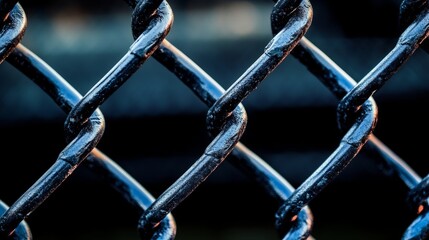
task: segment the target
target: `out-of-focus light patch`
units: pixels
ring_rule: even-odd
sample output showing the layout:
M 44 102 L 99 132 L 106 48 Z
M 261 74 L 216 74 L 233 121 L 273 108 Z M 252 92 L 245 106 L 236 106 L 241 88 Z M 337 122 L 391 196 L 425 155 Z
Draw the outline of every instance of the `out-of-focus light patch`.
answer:
M 32 20 L 33 28 L 28 31 L 33 30 L 33 35 L 41 37 L 32 37 L 30 42 L 26 45 L 34 46 L 50 54 L 59 54 L 64 53 L 77 54 L 100 53 L 104 53 L 121 50 L 120 51 L 126 52 L 133 41 L 131 27 L 131 18 L 129 12 L 120 12 L 109 15 L 91 15 L 91 13 L 79 8 L 71 8 L 60 12 L 51 16 L 44 20 L 38 21 Z M 45 32 L 43 36 L 39 36 L 41 31 Z M 47 36 L 52 41 L 46 41 Z M 39 27 L 35 26 L 37 23 Z
M 54 33 L 58 41 L 60 41 L 64 48 L 76 48 L 78 44 L 81 45 L 86 45 L 82 41 L 82 34 L 87 27 L 89 19 L 84 12 L 77 8 L 69 8 L 69 9 L 62 11 L 58 14 L 53 16 L 52 21 L 52 25 Z
M 185 18 L 184 31 L 185 35 L 181 35 L 192 39 L 205 40 L 232 39 L 265 35 L 270 37 L 270 32 L 269 17 L 272 9 L 272 5 L 255 5 L 254 3 L 247 1 L 239 1 L 237 2 L 230 2 L 222 4 L 210 9 L 199 10 L 195 10 L 187 12 Z M 179 14 L 176 18 L 182 18 Z
M 257 27 L 257 23 L 258 17 L 256 11 L 256 7 L 252 4 L 248 2 L 234 2 L 219 6 L 215 11 L 216 13 L 214 25 L 215 29 L 222 31 L 226 35 L 235 36 L 240 37 L 248 35 L 256 31 Z
M 75 54 L 118 53 L 125 53 L 133 42 L 131 27 L 131 11 L 120 11 L 106 15 L 101 14 L 95 15 L 77 6 L 72 6 L 56 13 L 37 18 L 33 18 L 23 40 L 24 45 L 38 52 L 42 52 L 53 55 L 64 54 Z M 174 17 L 173 27 L 166 38 L 172 42 L 185 42 L 190 43 L 195 41 L 212 42 L 218 42 L 224 40 L 228 40 L 266 38 L 267 40 L 271 38 L 270 15 L 273 7 L 273 3 L 254 3 L 250 1 L 226 2 L 205 8 L 196 8 L 185 10 L 179 8 L 173 9 Z

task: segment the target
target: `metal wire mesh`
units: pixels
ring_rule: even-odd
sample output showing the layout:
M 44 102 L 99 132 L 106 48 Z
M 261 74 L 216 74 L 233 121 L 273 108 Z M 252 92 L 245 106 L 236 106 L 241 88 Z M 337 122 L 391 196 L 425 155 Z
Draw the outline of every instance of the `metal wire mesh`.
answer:
M 83 96 L 45 61 L 21 43 L 27 29 L 27 19 L 25 11 L 18 1 L 0 0 L 0 16 L 2 20 L 0 35 L 0 63 L 6 62 L 30 79 L 51 98 L 66 115 L 64 120 L 65 146 L 57 155 L 56 161 L 17 199 L 9 204 L 1 203 L 0 234 L 4 239 L 32 239 L 32 233 L 26 220 L 44 204 L 54 194 L 82 164 L 91 169 L 94 176 L 106 182 L 137 210 L 139 217 L 134 221 L 141 239 L 174 239 L 176 235 L 176 222 L 172 212 L 194 193 L 207 178 L 214 173 L 226 159 L 260 185 L 266 194 L 279 203 L 276 212 L 269 213 L 275 216 L 275 228 L 280 239 L 311 239 L 319 237 L 313 234 L 313 213 L 309 206 L 314 199 L 321 195 L 326 187 L 333 184 L 337 178 L 362 151 L 385 168 L 410 190 L 406 198 L 414 218 L 398 239 L 427 239 L 429 220 L 427 206 L 429 176 L 421 177 L 403 160 L 374 135 L 378 118 L 378 107 L 372 96 L 383 87 L 415 53 L 420 47 L 426 52 L 428 48 L 424 43 L 427 36 L 429 19 L 427 1 L 402 1 L 399 7 L 401 32 L 394 47 L 386 53 L 385 57 L 360 80 L 356 81 L 305 36 L 313 22 L 313 8 L 310 1 L 275 1 L 270 17 L 272 37 L 256 60 L 228 87 L 224 88 L 182 51 L 167 40 L 169 33 L 173 26 L 173 9 L 167 1 L 125 1 L 132 10 L 131 28 L 134 41 L 122 58 L 94 85 Z M 149 59 L 154 59 L 177 77 L 208 109 L 206 113 L 206 130 L 210 140 L 193 164 L 171 184 L 155 197 L 117 163 L 97 148 L 103 137 L 106 121 L 100 109 Z M 265 91 L 261 84 L 288 57 L 294 57 L 329 90 L 339 101 L 336 109 L 339 140 L 324 161 L 303 181 L 295 187 L 276 169 L 241 142 L 248 122 L 244 101 L 258 89 Z

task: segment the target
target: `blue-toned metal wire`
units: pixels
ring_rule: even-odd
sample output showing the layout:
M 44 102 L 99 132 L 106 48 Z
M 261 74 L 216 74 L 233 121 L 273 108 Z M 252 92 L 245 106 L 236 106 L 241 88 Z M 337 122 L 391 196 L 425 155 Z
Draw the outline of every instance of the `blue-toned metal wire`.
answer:
M 21 40 L 25 32 L 27 25 L 27 19 L 24 11 L 20 4 L 17 4 L 11 9 L 10 14 L 4 14 L 8 17 L 6 19 L 1 21 L 0 28 L 0 65 L 4 60 L 16 46 Z M 1 5 L 2 4 L 7 5 L 8 1 L 0 1 L 0 7 L 4 7 L 6 10 L 6 7 Z
M 378 90 L 382 85 L 382 80 L 387 81 L 412 54 L 418 47 L 425 37 L 427 31 L 426 26 L 425 19 L 420 16 L 416 21 L 421 24 L 414 23 L 403 33 L 395 49 L 384 59 L 389 59 L 389 61 L 382 62 L 373 69 L 365 78 L 379 81 L 377 89 L 374 85 L 370 85 Z M 333 85 L 331 81 L 328 82 L 322 79 L 328 79 L 339 74 L 349 77 L 341 70 L 334 70 L 336 67 L 330 59 L 314 46 L 310 48 L 303 48 L 300 44 L 292 53 L 301 52 L 301 53 L 294 54 L 317 76 L 333 91 L 336 96 L 341 98 L 344 93 L 338 86 Z M 383 163 L 395 172 L 404 182 L 407 186 L 411 188 L 420 182 L 421 178 L 401 159 L 372 134 L 369 137 L 368 149 L 378 153 L 382 157 Z M 415 239 L 411 235 L 418 233 L 420 238 L 425 238 L 427 230 L 422 226 L 427 225 L 426 202 L 419 206 L 421 214 L 418 220 L 415 221 L 410 228 L 404 235 L 404 239 Z M 368 81 L 366 87 L 362 87 L 368 94 L 372 91 L 367 89 L 371 80 L 365 80 Z M 339 120 L 340 127 L 346 124 L 345 117 Z M 349 91 L 346 96 L 350 96 L 357 97 Z M 355 112 L 363 106 L 355 106 Z M 326 66 L 321 68 L 317 62 Z M 351 91 L 357 91 L 354 86 Z M 424 222 L 424 224 L 417 224 L 417 222 Z M 341 101 L 338 109 L 341 109 Z M 366 96 L 370 99 L 371 95 Z M 397 63 L 391 66 L 392 63 Z
M 11 54 L 6 60 L 32 80 L 51 97 L 54 101 L 64 112 L 68 113 L 73 107 L 82 97 L 75 89 L 46 63 L 27 48 L 20 44 Z M 94 148 L 83 163 L 91 169 L 97 174 L 102 177 L 135 207 L 142 212 L 154 201 L 154 197 L 125 171 L 111 159 L 99 150 Z M 146 239 L 174 239 L 176 230 L 175 221 L 171 214 L 162 220 L 156 231 Z
M 6 211 L 0 218 L 0 234 L 3 236 L 7 236 L 26 218 L 52 194 L 70 175 L 95 147 L 103 134 L 104 128 L 104 119 L 100 111 L 91 116 L 79 132 L 77 136 L 69 143 L 59 155 L 54 164 L 12 205 Z
M 292 10 L 286 7 L 283 11 L 277 10 L 277 15 L 284 14 L 288 14 L 288 20 L 280 31 L 272 39 L 265 48 L 263 53 L 246 72 L 241 75 L 226 91 L 210 108 L 207 114 L 207 123 L 209 132 L 213 132 L 220 127 L 225 120 L 239 103 L 245 99 L 252 91 L 256 89 L 259 85 L 288 55 L 307 31 L 312 21 L 312 8 L 309 1 L 301 1 L 300 5 L 290 13 L 282 12 L 285 10 Z M 276 4 L 275 7 L 282 9 L 283 5 Z
M 197 97 L 207 105 L 212 106 L 225 90 L 201 68 L 183 53 L 166 40 L 164 40 L 163 44 L 154 54 L 155 59 L 176 75 L 179 79 L 193 91 Z M 248 174 L 251 179 L 255 179 L 272 197 L 281 202 L 291 195 L 294 189 L 287 181 L 264 161 L 240 142 L 238 142 L 230 155 L 229 160 L 234 166 Z M 289 232 L 283 235 L 284 239 L 306 239 L 311 233 L 313 217 L 309 207 L 304 207 L 301 211 L 295 225 L 291 228 Z M 245 111 L 242 104 L 238 104 L 237 108 L 244 109 L 240 111 Z
M 95 105 L 89 105 L 96 108 L 89 116 L 81 116 L 77 117 L 81 122 L 74 121 L 73 114 L 69 116 L 67 120 L 79 124 L 78 128 L 67 128 L 68 122 L 66 121 L 67 136 L 71 142 L 62 152 L 52 167 L 25 193 L 0 217 L 0 233 L 7 235 L 24 219 L 36 208 L 62 183 L 96 146 L 102 135 L 104 128 L 104 120 L 101 113 Z M 172 14 L 171 10 L 166 2 L 160 6 L 160 11 L 151 19 L 152 25 L 142 38 L 137 39 L 131 47 L 129 53 L 112 70 L 118 71 L 113 79 L 123 79 L 127 76 L 131 75 L 145 59 L 160 40 L 155 40 L 166 36 L 171 25 L 172 19 Z M 174 234 L 160 234 L 165 236 L 169 235 L 174 236 Z M 93 98 L 103 97 L 102 94 Z M 123 75 L 118 74 L 122 71 Z
M 67 117 L 65 124 L 66 132 L 71 135 L 85 123 L 88 118 L 98 106 L 102 105 L 106 99 L 110 96 L 138 70 L 141 66 L 153 53 L 168 33 L 173 22 L 173 14 L 169 4 L 164 0 L 158 9 L 157 14 L 153 15 L 149 18 L 148 27 L 134 42 L 131 46 L 127 54 L 123 56 L 117 64 L 94 86 L 87 92 L 81 101 L 72 109 Z
M 374 94 L 398 71 L 400 67 L 404 65 L 419 47 L 422 42 L 427 38 L 429 30 L 429 14 L 427 6 L 403 32 L 399 38 L 397 43 L 393 49 L 362 79 L 358 83 L 355 87 L 348 92 L 341 100 L 338 106 L 338 117 L 339 127 L 343 128 L 349 125 L 347 119 L 352 116 L 357 112 L 362 104 L 370 97 Z
M 224 129 L 230 126 L 230 122 L 234 120 L 239 104 L 246 96 L 235 92 L 229 95 L 237 104 L 234 106 L 229 105 L 229 111 L 220 111 L 226 113 L 223 120 L 221 117 L 217 126 L 208 121 L 209 132 L 215 137 L 213 141 L 206 150 L 206 155 L 212 151 L 212 148 L 219 148 L 223 151 L 218 151 L 214 159 L 210 159 L 203 156 L 184 174 L 168 189 L 155 202 L 153 207 L 148 209 L 146 216 L 141 219 L 141 224 L 148 227 L 155 226 L 165 213 L 170 212 L 188 195 L 224 160 L 239 139 L 236 132 L 231 132 L 232 135 L 225 134 Z M 295 12 L 292 18 L 294 21 L 289 25 L 274 40 L 270 42 L 260 59 L 258 59 L 238 81 L 247 81 L 247 83 L 256 87 L 257 83 L 263 80 L 285 57 L 302 35 L 303 36 L 311 21 L 311 7 L 309 3 L 305 1 L 299 10 Z M 175 58 L 174 68 L 169 68 L 187 82 L 191 89 L 199 93 L 202 91 L 197 88 L 195 83 L 190 83 L 191 79 L 186 79 L 187 75 L 182 72 L 178 72 L 178 62 Z M 167 49 L 162 48 L 154 54 L 158 61 L 165 63 L 167 57 L 165 53 Z M 209 100 L 207 93 L 203 94 L 198 94 L 202 100 L 211 105 L 214 99 Z M 211 108 L 222 98 L 229 92 L 227 91 L 216 100 Z M 216 138 L 218 137 L 230 137 L 220 141 Z M 219 115 L 212 115 L 209 109 L 208 118 Z M 308 236 L 308 231 L 304 231 L 304 236 Z M 193 66 L 193 64 L 187 63 L 187 66 Z M 307 220 L 309 215 L 303 215 Z M 310 224 L 303 224 L 306 228 Z M 234 90 L 234 85 L 229 88 Z M 172 66 L 171 62 L 166 66 Z M 198 74 L 203 76 L 206 74 Z
M 25 221 L 22 221 L 6 239 L 17 240 L 29 240 L 33 239 L 31 231 L 29 227 Z M 0 201 L 0 215 L 4 213 L 9 207 L 2 201 Z

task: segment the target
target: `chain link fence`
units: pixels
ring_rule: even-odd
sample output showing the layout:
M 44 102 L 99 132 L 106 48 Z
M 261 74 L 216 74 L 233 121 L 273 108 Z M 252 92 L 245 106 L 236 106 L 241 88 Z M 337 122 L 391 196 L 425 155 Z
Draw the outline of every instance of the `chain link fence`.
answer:
M 217 19 L 225 29 L 216 29 L 228 38 L 232 32 L 241 36 L 241 47 L 251 52 L 245 57 L 234 55 L 230 65 L 221 67 L 226 73 L 233 64 L 248 65 L 231 83 L 214 77 L 181 49 L 199 47 L 185 44 L 193 31 L 184 25 L 183 48 L 168 39 L 175 26 L 175 7 L 166 1 L 125 1 L 122 6 L 129 9 L 132 42 L 97 82 L 74 87 L 86 78 L 84 69 L 67 64 L 78 76 L 79 83 L 69 82 L 43 57 L 26 44 L 25 39 L 33 46 L 39 44 L 56 49 L 49 36 L 40 35 L 43 43 L 26 37 L 33 21 L 22 2 L 8 0 L 0 0 L 0 64 L 10 66 L 0 74 L 15 74 L 33 81 L 32 89 L 37 89 L 56 106 L 56 110 L 43 106 L 33 110 L 2 111 L 7 144 L 4 149 L 5 161 L 18 161 L 15 166 L 4 163 L 4 185 L 19 185 L 2 190 L 0 233 L 4 239 L 32 239 L 35 232 L 52 231 L 59 226 L 48 226 L 31 220 L 46 211 L 57 209 L 50 216 L 50 224 L 61 221 L 68 224 L 68 231 L 77 231 L 89 215 L 107 217 L 122 207 L 128 212 L 127 219 L 114 220 L 138 229 L 133 238 L 150 239 L 175 239 L 188 213 L 196 228 L 191 230 L 188 239 L 203 226 L 214 230 L 223 222 L 246 222 L 246 211 L 248 217 L 272 219 L 272 230 L 267 236 L 283 239 L 323 239 L 316 229 L 327 214 L 341 222 L 346 214 L 352 220 L 359 211 L 372 227 L 379 230 L 376 238 L 427 239 L 429 219 L 427 205 L 429 179 L 420 164 L 402 158 L 374 134 L 380 125 L 379 110 L 393 108 L 392 129 L 387 141 L 395 143 L 396 149 L 410 141 L 424 142 L 425 130 L 415 130 L 422 138 L 406 138 L 399 133 L 413 128 L 412 123 L 424 129 L 423 115 L 406 115 L 407 105 L 388 106 L 375 101 L 373 97 L 394 76 L 410 77 L 417 72 L 400 75 L 402 69 L 415 55 L 428 51 L 425 41 L 429 28 L 428 1 L 404 1 L 395 3 L 398 10 L 398 32 L 389 36 L 397 41 L 390 48 L 384 44 L 382 58 L 360 79 L 355 79 L 347 72 L 362 68 L 352 61 L 340 63 L 348 69 L 344 71 L 333 59 L 312 41 L 309 33 L 316 22 L 317 10 L 310 1 L 275 1 L 267 13 L 271 36 L 257 50 L 244 42 L 253 28 L 247 15 L 239 15 L 245 24 L 237 27 L 221 21 L 227 14 Z M 145 95 L 119 94 L 127 82 L 139 74 L 138 81 L 150 100 L 168 99 L 175 104 L 183 100 L 183 109 L 205 119 L 186 118 L 170 120 L 167 113 L 151 122 L 131 121 L 115 126 L 123 139 L 114 139 L 106 126 L 127 114 L 136 117 L 140 101 L 145 101 Z M 265 113 L 270 94 L 281 91 L 275 101 L 291 100 L 286 96 L 290 90 L 272 89 L 280 86 L 264 84 L 275 73 L 284 82 L 288 73 L 280 67 L 292 63 L 296 78 L 309 78 L 317 84 L 304 82 L 297 98 L 289 106 L 305 109 L 312 105 L 324 105 L 323 111 L 306 112 L 304 124 L 300 110 L 282 113 L 283 103 L 276 105 L 280 109 L 271 114 Z M 277 148 L 308 151 L 323 145 L 325 152 L 300 158 L 320 158 L 321 162 L 304 160 L 299 167 L 285 165 L 287 160 L 274 161 L 262 156 L 273 157 L 262 150 L 259 156 L 258 146 L 265 146 L 267 142 Z M 392 189 L 403 190 L 392 199 L 383 199 L 383 186 L 371 181 L 362 188 L 355 187 L 365 183 L 365 171 L 349 171 L 358 157 L 364 170 L 376 166 L 377 180 L 388 179 Z M 369 197 L 368 201 L 349 202 L 334 209 L 321 210 L 348 192 L 335 187 L 340 178 L 352 178 L 346 185 L 349 193 L 356 190 Z M 112 156 L 131 148 L 149 155 L 151 148 L 155 157 L 135 161 L 127 168 Z M 228 55 L 209 43 L 211 34 L 202 32 L 193 36 L 208 39 L 197 54 L 210 53 L 228 63 Z M 176 116 L 180 111 L 167 104 L 146 103 L 147 114 L 154 116 L 163 111 Z M 34 110 L 38 122 L 46 121 L 53 113 L 63 126 L 52 124 L 36 130 L 25 116 Z M 212 177 L 231 187 L 230 192 L 202 190 Z M 5 94 L 4 100 L 29 94 L 28 99 L 35 104 L 40 95 L 24 91 Z M 325 100 L 307 101 L 322 87 L 331 95 Z M 237 178 L 248 183 L 247 196 L 241 198 L 233 193 L 240 192 Z M 166 78 L 165 73 L 176 82 L 151 86 L 153 78 Z M 185 89 L 190 100 L 185 100 L 169 91 L 172 87 Z M 152 75 L 145 75 L 141 70 L 155 62 L 161 67 Z M 73 190 L 70 183 L 80 178 L 84 181 L 79 187 L 88 187 L 85 193 Z M 161 164 L 155 156 L 167 153 L 175 159 Z M 261 112 L 260 125 L 252 125 L 252 113 Z M 182 160 L 183 149 L 192 149 L 191 160 Z M 347 8 L 340 2 L 332 1 L 324 7 Z M 80 205 L 102 205 L 100 212 L 91 212 L 92 206 L 75 208 Z M 231 164 L 235 171 L 230 175 L 222 169 L 224 164 Z M 404 95 L 426 100 L 404 87 Z M 65 221 L 79 208 L 83 209 L 74 221 Z M 386 207 L 398 200 L 398 207 L 382 211 L 383 200 Z M 250 11 L 246 2 L 241 2 L 234 8 Z M 215 213 L 212 208 L 222 217 L 213 223 L 209 220 Z M 94 57 L 92 63 L 94 67 L 106 59 Z M 251 238 L 245 232 L 253 233 L 249 227 L 241 233 L 244 239 Z M 91 180 L 101 184 L 94 188 L 85 184 Z M 85 51 L 88 44 L 81 42 L 77 50 Z M 352 26 L 346 31 L 350 35 L 359 31 Z M 334 239 L 342 229 L 338 229 L 327 238 Z M 160 181 L 162 174 L 171 174 L 167 181 Z M 57 138 L 49 145 L 44 145 L 43 140 Z M 64 31 L 65 40 L 76 37 Z M 119 43 L 105 39 L 108 47 Z M 204 23 L 204 15 L 197 15 L 196 20 Z M 286 173 L 283 169 L 289 166 L 296 170 Z M 41 156 L 53 159 L 42 164 Z M 241 173 L 248 177 L 244 180 L 234 175 Z M 105 32 L 117 37 L 107 26 Z M 408 126 L 396 121 L 412 121 Z M 86 16 L 78 14 L 76 18 L 82 21 Z M 35 137 L 26 136 L 30 128 Z M 96 191 L 102 191 L 101 198 L 97 198 Z M 1 82 L 4 88 L 13 83 Z M 376 29 L 374 33 L 383 33 L 384 29 Z M 111 227 L 104 222 L 103 231 Z M 15 154 L 8 155 L 11 145 Z M 369 58 L 370 52 L 359 52 Z M 252 96 L 263 96 L 252 102 Z M 394 230 L 387 230 L 395 221 Z M 51 21 L 58 23 L 63 20 L 58 18 Z M 22 155 L 32 159 L 20 160 Z M 126 103 L 123 98 L 135 99 Z M 425 157 L 417 154 L 420 162 Z M 349 239 L 354 233 L 345 233 Z M 345 215 L 332 216 L 344 211 Z M 420 79 L 427 75 L 413 76 Z M 422 104 L 419 114 L 425 110 Z M 334 115 L 327 118 L 328 111 Z M 317 202 L 322 197 L 326 202 Z

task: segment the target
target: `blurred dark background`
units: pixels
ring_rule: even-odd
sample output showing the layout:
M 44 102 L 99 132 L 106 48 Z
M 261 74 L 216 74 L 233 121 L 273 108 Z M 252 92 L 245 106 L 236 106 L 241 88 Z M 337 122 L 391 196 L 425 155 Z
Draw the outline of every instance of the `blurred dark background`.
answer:
M 119 164 L 156 197 L 164 191 L 200 157 L 209 142 L 205 126 L 206 107 L 184 84 L 151 57 L 121 88 L 100 107 L 106 119 L 106 130 L 98 148 Z M 243 102 L 250 119 L 241 142 L 261 157 L 297 188 L 335 149 L 341 138 L 336 123 L 336 108 L 338 101 L 318 79 L 312 75 L 291 55 Z M 132 42 L 131 27 L 131 9 L 122 1 L 28 1 L 19 1 L 27 14 L 28 28 L 21 43 L 47 62 L 83 95 L 108 72 L 127 51 Z M 274 2 L 266 1 L 195 1 L 180 0 L 171 2 L 175 19 L 168 40 L 185 53 L 226 89 L 261 55 L 265 46 L 272 38 L 269 19 Z M 363 150 L 341 174 L 309 205 L 315 218 L 313 236 L 317 239 L 398 239 L 417 215 L 406 201 L 408 189 L 399 179 L 384 172 Z M 0 129 L 4 140 L 2 146 L 4 159 L 0 169 L 0 185 L 1 199 L 11 206 L 54 162 L 65 145 L 63 125 L 66 116 L 43 91 L 5 61 L 0 67 Z M 261 188 L 230 164 L 227 159 L 195 192 L 173 211 L 178 227 L 177 239 L 279 239 L 274 228 L 274 215 L 279 206 Z M 395 45 L 400 32 L 398 28 L 399 1 L 348 1 L 313 1 L 314 18 L 306 37 L 317 46 L 358 82 L 388 54 Z M 122 197 L 81 165 L 66 182 L 27 219 L 35 239 L 137 239 L 137 213 Z M 411 58 L 374 97 L 379 107 L 379 120 L 374 133 L 379 138 L 424 178 L 429 171 L 424 149 L 426 145 L 428 91 L 426 63 L 429 57 L 419 48 Z

